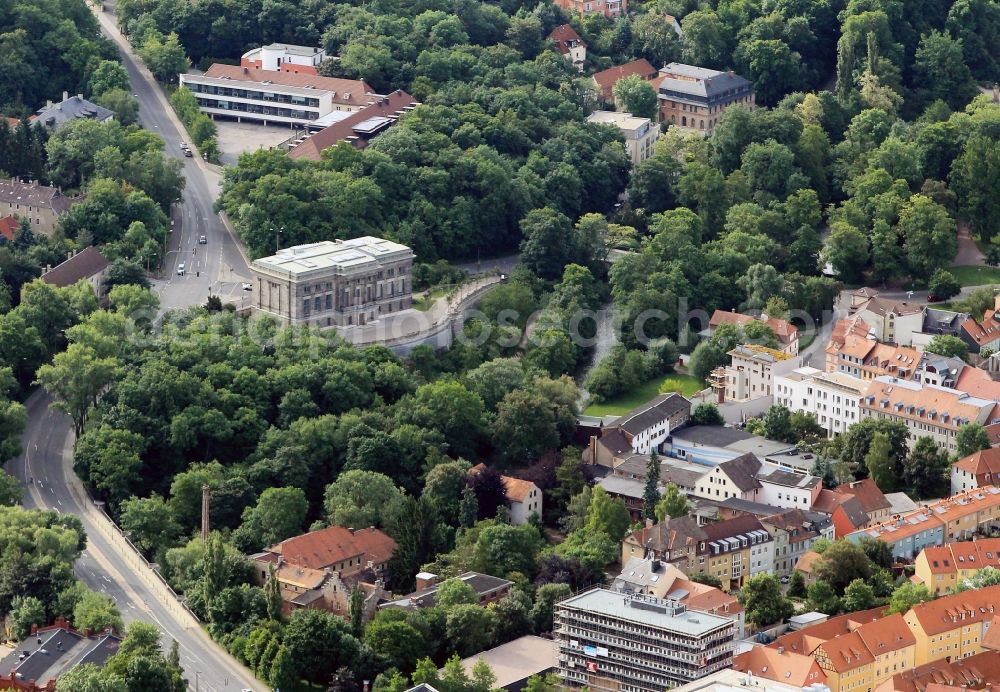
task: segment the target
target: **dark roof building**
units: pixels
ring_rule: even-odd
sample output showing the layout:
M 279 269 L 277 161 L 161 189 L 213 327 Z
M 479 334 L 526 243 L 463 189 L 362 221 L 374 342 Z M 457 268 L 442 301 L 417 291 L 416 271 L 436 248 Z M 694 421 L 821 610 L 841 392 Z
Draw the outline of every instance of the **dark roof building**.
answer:
M 422 608 L 433 607 L 436 603 L 437 593 L 442 582 L 438 581 L 437 575 L 425 572 L 417 575 L 417 590 L 401 598 L 381 604 L 379 608 L 400 608 L 412 610 Z M 508 580 L 477 572 L 467 572 L 456 578 L 470 586 L 479 596 L 479 604 L 483 606 L 501 599 L 510 593 L 514 583 Z
M 45 283 L 59 287 L 65 287 L 73 285 L 80 281 L 99 279 L 110 265 L 109 261 L 93 246 L 89 246 L 83 250 L 71 253 L 67 260 L 56 266 L 43 272 L 41 279 Z
M 653 81 L 660 100 L 661 119 L 683 129 L 711 133 L 721 113 L 726 107 L 738 103 L 753 107 L 755 100 L 753 83 L 731 71 L 724 72 L 678 63 L 670 63 L 659 70 L 660 74 Z
M 56 624 L 38 629 L 30 636 L 18 645 L 15 650 L 0 662 L 0 689 L 15 689 L 25 692 L 37 692 L 53 689 L 55 680 L 62 674 L 80 665 L 91 664 L 99 668 L 103 666 L 109 658 L 117 653 L 122 638 L 112 631 L 95 634 L 73 630 L 65 620 L 57 620 Z
M 83 98 L 82 94 L 69 96 L 67 92 L 63 92 L 63 100 L 56 104 L 48 102 L 46 106 L 38 110 L 31 121 L 32 126 L 42 126 L 54 130 L 69 122 L 80 119 L 89 119 L 104 122 L 114 118 L 114 112 L 108 109 L 93 103 Z
M 754 490 L 762 487 L 760 482 L 756 477 L 762 466 L 761 462 L 755 455 L 748 453 L 719 464 L 718 469 L 727 475 L 737 488 L 743 492 Z

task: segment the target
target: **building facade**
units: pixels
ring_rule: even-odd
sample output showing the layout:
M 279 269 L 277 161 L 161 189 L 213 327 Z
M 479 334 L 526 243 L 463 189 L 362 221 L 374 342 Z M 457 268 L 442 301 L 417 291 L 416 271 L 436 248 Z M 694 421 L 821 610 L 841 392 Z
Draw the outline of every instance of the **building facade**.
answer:
M 709 385 L 717 392 L 719 402 L 744 402 L 773 395 L 774 376 L 792 371 L 799 364 L 799 359 L 783 351 L 758 345 L 749 344 L 738 346 L 727 354 L 731 357 L 731 364 L 717 369 L 710 374 Z
M 989 485 L 1000 484 L 1000 447 L 992 447 L 988 449 L 979 451 L 960 459 L 952 464 L 950 476 L 951 480 L 951 494 L 954 495 L 970 489 L 978 488 Z
M 774 537 L 774 573 L 779 576 L 789 576 L 803 554 L 809 551 L 816 540 L 822 538 L 834 540 L 834 527 L 832 521 L 824 515 L 796 509 L 761 519 L 761 524 Z
M 657 89 L 660 105 L 660 120 L 682 129 L 709 135 L 713 132 L 722 114 L 728 107 L 738 104 L 753 108 L 755 104 L 754 86 L 751 82 L 732 72 L 724 72 L 678 63 L 668 63 L 653 82 Z
M 583 73 L 587 52 L 587 45 L 571 25 L 567 24 L 561 24 L 554 28 L 546 38 L 554 42 L 559 53 L 576 67 L 579 72 Z
M 10 215 L 27 221 L 33 233 L 51 237 L 55 232 L 60 216 L 67 212 L 76 199 L 67 197 L 57 188 L 40 185 L 36 181 L 22 182 L 15 178 L 0 181 L 0 216 Z
M 626 151 L 633 165 L 637 165 L 652 156 L 655 143 L 659 137 L 660 129 L 647 118 L 637 117 L 629 113 L 599 110 L 594 112 L 587 117 L 588 122 L 614 125 L 620 130 L 624 138 Z
M 982 640 L 990 628 L 995 616 L 995 606 L 1000 598 L 1000 585 L 946 596 L 914 606 L 904 616 L 906 623 L 916 639 L 915 665 L 921 665 L 938 660 L 954 661 L 981 653 L 983 649 Z
M 844 373 L 836 372 L 827 373 L 812 367 L 805 366 L 774 378 L 774 389 L 775 403 L 786 407 L 792 411 L 812 414 L 818 423 L 826 430 L 828 437 L 835 437 L 860 420 L 860 402 L 868 388 L 867 383 L 861 379 Z
M 254 311 L 275 317 L 283 324 L 340 327 L 369 324 L 385 315 L 409 308 L 412 303 L 412 280 L 410 275 L 414 254 L 408 247 L 388 240 L 367 236 L 348 240 L 326 241 L 287 248 L 275 255 L 253 261 L 250 266 L 256 281 Z
M 730 666 L 732 662 L 736 627 L 732 619 L 702 612 L 690 612 L 677 601 L 635 594 L 630 595 L 600 588 L 570 597 L 555 606 L 554 633 L 559 646 L 559 676 L 566 687 L 616 692 L 657 692 L 693 681 Z
M 914 580 L 922 584 L 936 597 L 947 593 L 975 575 L 977 571 L 986 567 L 1000 568 L 1000 538 L 982 538 L 981 539 L 925 548 L 914 561 Z
M 376 97 L 371 87 L 362 81 L 327 77 L 283 71 L 275 71 L 230 65 L 214 64 L 202 75 L 180 74 L 180 83 L 194 94 L 201 111 L 212 117 L 224 117 L 266 124 L 307 125 L 335 111 L 353 112 L 370 105 Z
M 627 0 L 557 0 L 556 3 L 560 8 L 569 12 L 584 16 L 592 14 L 600 14 L 609 18 L 615 18 L 627 13 L 628 8 L 628 4 Z

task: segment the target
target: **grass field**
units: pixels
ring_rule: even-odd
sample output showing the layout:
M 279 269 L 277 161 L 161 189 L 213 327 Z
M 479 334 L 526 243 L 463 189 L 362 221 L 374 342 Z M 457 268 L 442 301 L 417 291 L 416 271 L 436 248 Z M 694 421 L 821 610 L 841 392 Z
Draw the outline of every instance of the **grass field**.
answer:
M 948 269 L 955 277 L 962 286 L 978 286 L 996 283 L 1000 283 L 1000 267 L 978 266 L 956 266 Z
M 592 404 L 585 409 L 584 414 L 593 416 L 620 415 L 655 397 L 659 392 L 660 387 L 664 381 L 669 380 L 677 381 L 682 387 L 681 393 L 686 396 L 690 396 L 704 388 L 703 384 L 692 376 L 682 374 L 672 373 L 648 381 L 639 387 L 604 403 Z
M 435 287 L 413 299 L 412 307 L 417 310 L 422 311 L 426 311 L 432 307 L 436 300 L 445 296 L 454 290 L 454 286 L 448 287 Z

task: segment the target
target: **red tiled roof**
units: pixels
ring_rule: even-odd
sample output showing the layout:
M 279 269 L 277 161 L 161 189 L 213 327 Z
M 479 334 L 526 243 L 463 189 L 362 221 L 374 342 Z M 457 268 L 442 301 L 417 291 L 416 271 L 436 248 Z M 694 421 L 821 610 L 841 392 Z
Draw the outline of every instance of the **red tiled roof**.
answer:
M 969 366 L 962 369 L 955 384 L 955 389 L 965 392 L 975 397 L 986 399 L 1000 400 L 1000 382 L 991 378 L 990 374 L 983 370 Z
M 353 530 L 334 526 L 287 539 L 269 549 L 273 552 L 280 554 L 288 564 L 314 569 L 322 569 L 351 558 L 361 556 L 363 564 L 368 561 L 378 564 L 386 562 L 392 555 L 396 546 L 395 542 L 380 530 L 372 528 Z
M 20 222 L 18 218 L 12 215 L 0 218 L 0 234 L 8 241 L 12 241 L 16 232 L 20 226 Z
M 820 490 L 812 509 L 816 511 L 828 514 L 832 514 L 838 506 L 847 501 L 849 497 L 833 490 L 824 488 Z
M 354 80 L 280 71 L 273 71 L 235 65 L 227 65 L 216 63 L 210 67 L 204 76 L 211 78 L 228 78 L 236 81 L 263 82 L 267 81 L 279 85 L 305 88 L 310 86 L 323 90 L 337 92 L 337 97 L 333 100 L 338 103 L 347 103 L 353 105 L 366 105 L 369 101 L 374 89 L 362 80 Z M 350 98 L 344 98 L 345 94 L 350 94 Z
M 603 93 L 610 94 L 614 86 L 619 80 L 636 74 L 646 80 L 650 79 L 658 74 L 657 70 L 645 59 L 638 59 L 625 64 L 607 69 L 594 74 L 593 79 Z
M 505 488 L 507 499 L 512 502 L 524 502 L 530 491 L 537 487 L 530 481 L 519 479 L 504 475 L 501 476 Z
M 994 616 L 994 604 L 1000 596 L 1000 586 L 993 586 L 946 596 L 913 606 L 907 614 L 907 620 L 910 621 L 910 614 L 918 622 L 927 636 L 934 636 L 961 627 L 969 627 L 975 622 L 991 621 Z
M 983 346 L 1000 339 L 1000 321 L 997 320 L 996 312 L 989 310 L 984 316 L 982 323 L 971 317 L 962 323 L 961 327 L 979 346 Z
M 555 42 L 560 53 L 564 55 L 569 53 L 569 49 L 567 42 L 575 41 L 584 47 L 586 47 L 585 43 L 575 30 L 568 24 L 563 24 L 554 28 L 547 38 Z
M 404 114 L 403 107 L 420 105 L 413 97 L 401 90 L 397 90 L 387 96 L 374 99 L 371 104 L 314 134 L 300 144 L 289 150 L 288 155 L 294 159 L 303 158 L 317 161 L 321 159 L 324 150 L 350 137 L 356 137 L 351 143 L 357 148 L 366 148 L 370 138 L 358 135 L 353 128 L 370 118 L 381 117 L 390 118 L 394 122 Z
M 963 689 L 970 690 L 983 689 L 1000 684 L 1000 653 L 993 651 L 984 651 L 965 658 L 949 661 L 940 659 L 897 674 L 876 688 L 880 692 L 884 691 L 907 692 L 939 692 L 943 689 Z
M 710 327 L 714 329 L 723 324 L 745 325 L 753 321 L 761 321 L 771 328 L 780 343 L 787 344 L 798 337 L 798 331 L 796 327 L 787 321 L 771 317 L 764 319 L 729 311 L 719 310 L 717 308 L 710 319 Z
M 760 646 L 754 646 L 749 650 L 734 657 L 732 667 L 736 671 L 748 673 L 764 679 L 804 688 L 815 683 L 825 683 L 827 677 L 814 659 L 810 656 L 788 651 L 780 651 Z
M 871 478 L 861 480 L 843 484 L 837 487 L 837 492 L 846 495 L 856 497 L 859 501 L 863 510 L 868 514 L 889 508 L 891 504 L 882 492 Z
M 957 468 L 978 477 L 989 473 L 993 477 L 1000 478 L 1000 447 L 993 447 L 988 449 L 975 452 L 956 461 L 953 465 Z

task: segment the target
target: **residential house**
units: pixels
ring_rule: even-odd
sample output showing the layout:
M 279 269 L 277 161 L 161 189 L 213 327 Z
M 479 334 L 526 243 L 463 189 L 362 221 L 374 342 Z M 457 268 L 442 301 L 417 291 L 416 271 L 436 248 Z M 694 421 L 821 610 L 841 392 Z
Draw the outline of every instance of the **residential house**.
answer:
M 905 620 L 916 640 L 915 665 L 922 665 L 942 659 L 953 661 L 982 653 L 981 641 L 994 618 L 994 607 L 1000 597 L 1000 585 L 984 588 L 941 597 L 912 607 L 904 616 Z
M 822 555 L 814 551 L 810 550 L 802 554 L 794 566 L 793 571 L 802 574 L 804 583 L 807 588 L 818 579 L 816 572 L 819 564 L 822 560 Z
M 627 14 L 628 8 L 628 4 L 627 0 L 557 0 L 555 4 L 565 11 L 583 16 L 594 14 L 600 14 L 611 19 Z
M 558 667 L 558 646 L 553 640 L 531 635 L 526 635 L 488 650 L 461 660 L 462 667 L 469 678 L 473 680 L 475 666 L 480 661 L 486 663 L 495 676 L 493 688 L 511 692 L 519 692 L 524 689 L 532 676 L 544 676 L 555 671 Z M 444 675 L 443 669 L 438 673 Z
M 657 90 L 660 104 L 660 120 L 687 131 L 698 132 L 704 135 L 711 135 L 723 112 L 732 105 L 740 104 L 753 108 L 756 102 L 753 83 L 731 71 L 724 72 L 678 63 L 669 63 L 660 70 L 658 76 L 651 82 Z
M 835 538 L 842 538 L 857 531 L 870 527 L 873 522 L 871 518 L 864 510 L 859 499 L 854 497 L 846 497 L 844 501 L 837 504 L 831 516 L 835 531 Z
M 990 373 L 983 369 L 965 365 L 958 373 L 956 381 L 952 386 L 956 389 L 978 398 L 983 399 L 1000 401 L 1000 382 L 993 379 Z M 991 441 L 995 444 L 999 443 L 997 438 L 992 436 Z M 962 362 L 957 357 L 954 361 Z
M 374 322 L 387 314 L 408 309 L 412 303 L 412 280 L 410 275 L 415 253 L 408 247 L 382 238 L 363 236 L 347 240 L 325 241 L 285 248 L 275 255 L 254 260 L 250 267 L 254 280 L 254 312 L 272 316 L 284 324 L 324 327 L 347 327 Z
M 757 518 L 748 514 L 734 519 L 708 524 L 702 527 L 703 538 L 698 545 L 698 571 L 703 571 L 718 578 L 722 584 L 722 589 L 727 592 L 740 589 L 748 579 L 759 574 L 772 572 L 774 567 L 774 539 Z
M 695 519 L 689 516 L 681 516 L 642 528 L 625 536 L 622 542 L 621 564 L 627 564 L 630 558 L 655 559 L 671 564 L 686 574 L 693 574 L 705 570 L 704 559 L 700 565 L 697 556 L 700 542 L 704 540 L 705 534 Z
M 657 76 L 658 72 L 656 68 L 644 58 L 636 60 L 595 73 L 592 77 L 600 97 L 606 104 L 615 102 L 613 91 L 614 85 L 623 78 L 635 75 L 647 81 Z
M 799 359 L 783 351 L 753 344 L 738 345 L 728 353 L 731 359 L 731 365 L 716 368 L 709 377 L 709 384 L 716 393 L 718 402 L 744 402 L 773 395 L 772 387 L 776 376 L 789 373 L 799 366 Z
M 306 133 L 294 140 L 288 151 L 289 158 L 322 161 L 322 152 L 344 141 L 357 149 L 365 149 L 373 139 L 397 123 L 402 116 L 412 111 L 421 104 L 403 90 L 397 90 L 385 96 L 380 96 L 359 110 L 348 112 L 344 111 L 336 112 L 335 121 L 314 133 Z
M 951 494 L 955 495 L 967 490 L 1000 484 L 1000 447 L 991 447 L 991 448 L 968 455 L 954 462 L 951 467 Z
M 1000 653 L 993 651 L 984 651 L 965 658 L 943 658 L 896 674 L 876 687 L 874 692 L 965 692 L 969 690 L 994 689 L 1000 685 Z M 984 637 L 995 630 L 992 625 Z
M 690 614 L 686 607 L 677 601 L 636 594 L 626 595 L 601 587 L 568 598 L 556 604 L 553 634 L 559 645 L 559 675 L 565 687 L 614 692 L 627 689 L 633 692 L 656 692 L 687 683 L 728 667 L 732 664 L 736 625 L 733 619 L 701 612 Z
M 699 335 L 705 338 L 709 338 L 719 326 L 726 324 L 744 326 L 752 322 L 760 322 L 771 328 L 777 339 L 780 350 L 791 355 L 798 355 L 799 347 L 799 332 L 796 326 L 788 321 L 763 314 L 758 316 L 746 315 L 735 312 L 716 309 L 710 318 L 709 327 Z
M 962 325 L 970 316 L 965 313 L 943 310 L 927 306 L 924 312 L 924 317 L 921 330 L 913 334 L 912 345 L 925 348 L 936 335 L 948 335 L 962 338 Z
M 437 575 L 427 572 L 421 572 L 416 575 L 416 591 L 402 597 L 379 604 L 379 609 L 395 608 L 409 610 L 433 607 L 436 603 L 437 592 L 443 582 Z M 509 595 L 514 583 L 508 580 L 477 572 L 465 572 L 456 578 L 469 585 L 478 596 L 478 604 L 483 607 L 500 600 Z
M 766 530 L 774 537 L 774 572 L 779 576 L 789 576 L 802 555 L 809 550 L 818 538 L 834 539 L 834 527 L 830 519 L 825 515 L 798 509 L 793 509 L 762 519 L 761 522 Z
M 973 422 L 988 426 L 1000 425 L 1000 405 L 995 401 L 978 398 L 954 389 L 883 376 L 872 381 L 865 396 L 861 401 L 861 418 L 876 418 L 903 422 L 909 431 L 908 445 L 912 448 L 918 438 L 924 436 L 931 437 L 939 447 L 951 453 L 955 453 L 955 436 L 962 425 Z
M 118 652 L 122 638 L 111 629 L 98 633 L 92 633 L 88 630 L 76 631 L 63 619 L 57 619 L 54 625 L 37 628 L 33 627 L 30 635 L 14 647 L 0 662 L 0 689 L 22 692 L 55 692 L 58 677 L 83 664 L 102 668 L 108 660 Z
M 285 564 L 281 557 L 277 563 L 268 566 L 266 572 L 260 564 L 254 575 L 256 585 L 264 586 L 271 577 L 270 569 L 274 569 L 273 578 L 277 580 L 282 600 L 282 611 L 287 616 L 299 609 L 314 609 L 327 611 L 346 619 L 351 619 L 351 597 L 355 587 L 360 590 L 363 598 L 362 605 L 363 620 L 368 621 L 375 615 L 378 603 L 392 596 L 384 587 L 384 581 L 371 570 L 342 578 L 340 573 L 331 569 L 317 569 L 296 565 Z
M 319 67 L 327 57 L 324 48 L 286 44 L 274 43 L 269 45 L 252 49 L 241 56 L 240 66 L 256 70 L 289 72 L 299 74 L 306 74 L 317 75 Z
M 857 377 L 840 372 L 824 372 L 812 367 L 804 366 L 774 377 L 774 391 L 775 403 L 787 407 L 790 411 L 811 414 L 831 438 L 843 433 L 860 419 L 860 402 L 868 388 L 868 383 Z
M 67 197 L 57 188 L 40 185 L 35 181 L 24 183 L 15 178 L 0 181 L 0 215 L 11 215 L 27 221 L 33 233 L 52 237 L 55 232 L 59 219 L 79 199 Z
M 764 646 L 755 645 L 748 650 L 736 655 L 733 660 L 733 670 L 749 674 L 762 680 L 795 686 L 801 689 L 809 689 L 815 684 L 827 685 L 827 676 L 813 657 L 785 650 L 772 649 Z M 772 687 L 765 681 L 764 689 L 768 690 Z
M 654 450 L 661 451 L 661 447 L 674 430 L 684 425 L 690 420 L 691 402 L 679 394 L 671 393 L 660 395 L 623 415 L 603 429 L 600 437 L 592 437 L 587 456 L 588 463 L 614 467 L 615 462 L 633 454 L 648 455 Z
M 921 551 L 914 561 L 915 570 L 913 580 L 924 585 L 936 596 L 944 594 L 975 575 L 979 570 L 987 567 L 1000 568 L 1000 538 L 982 538 L 981 539 L 928 547 Z
M 584 69 L 584 65 L 586 58 L 587 45 L 570 24 L 561 24 L 554 28 L 546 38 L 554 42 L 558 51 L 582 73 Z
M 338 573 L 343 578 L 352 577 L 366 571 L 382 574 L 396 547 L 394 540 L 377 528 L 352 529 L 332 526 L 287 539 L 250 557 L 258 583 L 262 583 L 267 577 L 270 566 L 280 567 L 286 565 L 314 570 L 328 570 Z
M 865 536 L 880 540 L 888 544 L 892 551 L 894 558 L 898 560 L 911 560 L 926 547 L 944 544 L 944 522 L 925 508 L 889 521 L 871 525 L 864 529 L 847 534 L 846 539 L 858 542 Z
M 994 308 L 986 311 L 981 320 L 970 317 L 962 323 L 960 336 L 967 344 L 970 352 L 978 354 L 984 349 L 988 349 L 993 352 L 1000 350 L 1000 313 Z
M 856 498 L 859 502 L 862 510 L 866 513 L 870 520 L 876 522 L 881 521 L 889 517 L 891 504 L 886 496 L 882 492 L 872 478 L 866 478 L 861 480 L 844 483 L 838 486 L 833 492 L 843 495 Z
M 915 335 L 923 331 L 925 306 L 923 304 L 882 298 L 874 289 L 864 288 L 854 292 L 852 298 L 851 313 L 858 316 L 871 327 L 870 334 L 878 341 L 911 346 Z
M 80 251 L 70 251 L 66 260 L 53 268 L 47 266 L 42 272 L 41 279 L 44 283 L 59 287 L 67 287 L 82 281 L 88 282 L 98 297 L 103 296 L 104 282 L 110 263 L 95 247 L 89 246 Z
M 114 119 L 114 112 L 85 99 L 82 94 L 71 96 L 64 90 L 62 102 L 56 103 L 47 100 L 46 105 L 38 110 L 30 120 L 32 127 L 43 127 L 51 131 L 55 131 L 67 123 L 81 119 L 88 119 L 103 123 Z
M 882 343 L 876 340 L 871 335 L 859 336 L 848 333 L 842 345 L 836 348 L 833 372 L 839 372 L 864 380 L 870 380 L 883 375 L 888 375 L 905 379 L 913 379 L 924 354 L 919 348 Z
M 533 515 L 542 516 L 543 508 L 543 499 L 542 492 L 533 482 L 508 476 L 501 475 L 506 490 L 507 504 L 511 524 L 517 526 L 527 524 Z
M 631 162 L 634 167 L 649 158 L 654 153 L 654 145 L 659 136 L 660 128 L 647 118 L 634 116 L 630 113 L 599 110 L 590 114 L 587 118 L 587 122 L 613 125 L 619 129 L 624 139 L 625 148 Z
M 276 71 L 216 63 L 203 74 L 180 74 L 180 84 L 193 93 L 202 112 L 213 118 L 222 117 L 266 124 L 307 125 L 334 111 L 357 111 L 367 106 L 377 98 L 370 86 L 363 81 L 284 71 Z
M 762 467 L 760 460 L 752 454 L 745 454 L 738 457 L 720 463 L 705 474 L 696 485 L 694 496 L 712 499 L 721 499 L 736 498 L 751 501 L 758 501 L 762 485 L 756 476 Z
M 885 606 L 874 608 L 833 617 L 829 617 L 824 614 L 809 614 L 808 620 L 816 622 L 803 627 L 791 627 L 789 632 L 776 638 L 768 647 L 774 649 L 782 649 L 810 656 L 818 645 L 837 637 L 849 634 L 866 624 L 882 619 L 884 615 Z M 800 620 L 799 615 L 792 620 Z
M 960 358 L 943 356 L 928 351 L 924 351 L 915 373 L 911 379 L 926 384 L 933 384 L 950 388 L 958 388 L 958 383 L 964 371 L 982 372 L 968 365 Z M 983 373 L 988 379 L 988 375 L 984 371 Z
M 612 588 L 622 593 L 634 593 L 674 600 L 687 607 L 689 611 L 705 612 L 734 619 L 737 624 L 737 638 L 745 637 L 745 615 L 744 610 L 737 597 L 712 586 L 689 580 L 685 574 L 672 565 L 653 558 L 647 559 L 632 557 L 625 563 L 621 573 L 613 580 Z

